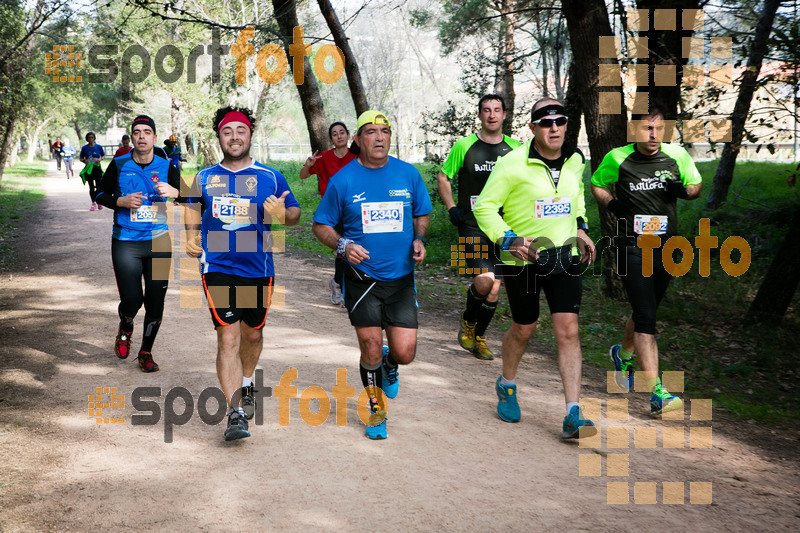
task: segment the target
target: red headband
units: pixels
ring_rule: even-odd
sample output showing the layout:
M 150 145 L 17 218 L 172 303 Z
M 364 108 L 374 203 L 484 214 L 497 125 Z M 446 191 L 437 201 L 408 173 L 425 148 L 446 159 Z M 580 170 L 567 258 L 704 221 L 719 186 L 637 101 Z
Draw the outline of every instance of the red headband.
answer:
M 241 122 L 247 125 L 252 132 L 253 127 L 251 123 L 244 113 L 238 111 L 231 111 L 225 115 L 218 125 L 218 131 L 226 124 L 230 122 Z

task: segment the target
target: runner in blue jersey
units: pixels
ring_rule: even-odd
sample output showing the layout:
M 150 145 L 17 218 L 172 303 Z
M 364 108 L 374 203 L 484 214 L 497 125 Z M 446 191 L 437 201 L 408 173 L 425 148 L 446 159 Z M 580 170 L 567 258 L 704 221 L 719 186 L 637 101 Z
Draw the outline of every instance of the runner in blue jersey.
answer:
M 97 188 L 103 176 L 103 172 L 99 163 L 105 158 L 105 153 L 103 147 L 95 143 L 96 137 L 93 132 L 88 132 L 85 137 L 87 144 L 81 148 L 79 156 L 80 161 L 84 163 L 85 166 L 80 173 L 81 178 L 89 185 L 89 192 L 91 201 L 90 212 L 98 208 L 96 201 Z M 101 204 L 98 209 L 103 209 Z
M 397 396 L 398 388 L 397 365 L 410 363 L 415 358 L 417 331 L 417 306 L 413 264 L 421 264 L 426 255 L 425 240 L 432 208 L 427 189 L 418 171 L 411 165 L 388 155 L 391 139 L 390 122 L 382 112 L 366 111 L 359 116 L 354 139 L 360 149 L 358 159 L 339 171 L 331 180 L 313 219 L 313 231 L 320 241 L 346 260 L 343 289 L 345 305 L 357 335 L 361 352 L 360 371 L 362 382 L 369 396 L 371 413 L 365 433 L 371 439 L 386 439 L 386 402 L 380 390 L 391 399 Z M 343 235 L 336 233 L 335 226 L 340 222 L 344 225 Z M 383 345 L 383 328 L 386 332 L 388 346 Z
M 251 139 L 255 121 L 250 109 L 227 107 L 218 110 L 213 124 L 224 156 L 223 161 L 197 173 L 186 201 L 187 254 L 200 259 L 203 285 L 218 338 L 218 348 L 216 366 L 219 380 L 228 404 L 228 424 L 224 434 L 225 440 L 236 440 L 250 436 L 247 419 L 253 418 L 257 405 L 252 378 L 262 350 L 263 331 L 274 283 L 271 230 L 273 222 L 291 227 L 299 222 L 301 210 L 284 177 L 277 171 L 259 163 L 250 156 Z
M 180 188 L 180 173 L 170 168 L 168 160 L 154 155 L 153 147 L 156 137 L 154 120 L 148 116 L 140 114 L 132 122 L 133 151 L 112 160 L 102 177 L 96 199 L 98 203 L 114 210 L 114 223 L 112 233 L 112 261 L 120 297 L 118 311 L 120 322 L 115 343 L 115 354 L 123 360 L 129 356 L 135 316 L 144 304 L 145 310 L 142 344 L 138 354 L 139 367 L 145 372 L 154 372 L 160 369 L 153 359 L 151 351 L 162 319 L 170 269 L 172 244 L 168 228 L 167 199 L 178 199 Z

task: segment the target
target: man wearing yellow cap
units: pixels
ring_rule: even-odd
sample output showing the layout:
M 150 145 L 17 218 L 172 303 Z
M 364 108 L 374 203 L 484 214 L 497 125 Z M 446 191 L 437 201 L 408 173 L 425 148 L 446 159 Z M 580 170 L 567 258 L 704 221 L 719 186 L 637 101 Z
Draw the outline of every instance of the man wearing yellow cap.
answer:
M 370 416 L 366 431 L 367 438 L 386 439 L 386 397 L 395 398 L 399 388 L 397 365 L 410 363 L 415 358 L 417 329 L 417 306 L 413 264 L 421 264 L 426 256 L 425 240 L 432 208 L 427 189 L 418 171 L 411 165 L 388 155 L 391 144 L 391 124 L 384 113 L 372 110 L 359 115 L 354 139 L 360 150 L 357 163 L 351 163 L 331 178 L 326 192 L 313 218 L 313 231 L 320 241 L 336 251 L 345 261 L 343 290 L 345 305 L 359 341 L 361 379 L 370 399 Z M 343 235 L 338 234 L 334 228 L 340 222 L 344 225 Z M 382 345 L 385 328 L 388 346 Z

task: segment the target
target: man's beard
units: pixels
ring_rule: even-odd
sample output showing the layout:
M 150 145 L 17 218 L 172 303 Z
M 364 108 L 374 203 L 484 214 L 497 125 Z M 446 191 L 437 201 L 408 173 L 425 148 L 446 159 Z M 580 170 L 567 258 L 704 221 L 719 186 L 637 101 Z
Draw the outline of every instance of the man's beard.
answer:
M 248 147 L 247 150 L 238 156 L 234 156 L 229 152 L 222 150 L 225 159 L 231 161 L 239 161 L 245 159 L 250 159 L 250 147 Z

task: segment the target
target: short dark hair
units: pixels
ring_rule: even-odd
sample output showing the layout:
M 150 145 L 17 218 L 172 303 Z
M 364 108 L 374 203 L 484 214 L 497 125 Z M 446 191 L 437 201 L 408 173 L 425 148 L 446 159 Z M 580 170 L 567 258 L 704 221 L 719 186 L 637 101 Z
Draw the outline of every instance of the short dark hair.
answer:
M 129 135 L 125 134 L 122 136 L 122 140 L 130 140 L 130 139 Z
M 667 115 L 666 106 L 660 101 L 651 99 L 648 103 L 648 109 L 647 113 L 632 113 L 631 120 L 635 121 L 638 120 L 644 120 L 648 117 L 654 117 L 660 114 L 665 120 L 668 118 Z
M 482 106 L 484 102 L 492 100 L 496 100 L 500 101 L 502 109 L 505 113 L 506 109 L 504 99 L 501 95 L 492 93 L 493 94 L 487 94 L 480 98 L 478 105 L 478 112 L 480 113 Z
M 343 127 L 344 128 L 346 133 L 349 135 L 349 131 L 347 127 L 343 122 L 338 121 L 333 123 L 329 126 L 328 134 L 329 132 L 329 139 L 332 135 L 332 131 L 334 127 L 339 126 Z
M 212 124 L 212 128 L 219 137 L 219 125 L 220 123 L 228 113 L 238 111 L 245 115 L 252 127 L 251 130 L 254 130 L 256 126 L 256 120 L 252 112 L 249 108 L 240 108 L 236 106 L 227 106 L 217 110 Z
M 96 138 L 96 136 L 94 132 L 90 131 L 88 132 L 87 132 L 85 136 L 85 139 L 88 143 L 88 138 L 90 135 Z

